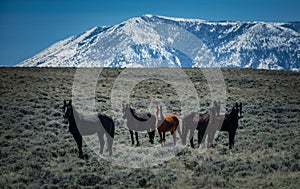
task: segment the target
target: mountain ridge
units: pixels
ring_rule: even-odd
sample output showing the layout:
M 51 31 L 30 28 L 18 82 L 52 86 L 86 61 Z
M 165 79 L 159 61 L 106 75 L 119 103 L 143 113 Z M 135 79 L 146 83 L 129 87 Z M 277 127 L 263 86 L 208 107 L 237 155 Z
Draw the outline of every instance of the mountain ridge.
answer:
M 261 22 L 208 21 L 197 19 L 176 18 L 148 14 L 131 18 L 116 25 L 110 26 L 96 26 L 82 33 L 57 42 L 34 56 L 16 65 L 21 67 L 25 66 L 34 67 L 148 67 L 226 67 L 253 68 L 283 70 L 300 71 L 300 22 L 274 23 L 276 22 Z

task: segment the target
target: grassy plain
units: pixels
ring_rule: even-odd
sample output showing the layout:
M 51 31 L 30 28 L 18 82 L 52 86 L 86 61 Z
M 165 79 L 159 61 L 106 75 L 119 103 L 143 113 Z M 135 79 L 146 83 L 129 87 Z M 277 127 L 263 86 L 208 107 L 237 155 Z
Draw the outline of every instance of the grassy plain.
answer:
M 84 146 L 84 150 L 90 157 L 86 160 L 82 160 L 77 157 L 77 148 L 72 136 L 68 131 L 68 126 L 62 122 L 62 113 L 60 108 L 63 99 L 70 99 L 72 95 L 72 86 L 76 68 L 0 68 L 0 155 L 1 159 L 0 188 L 72 188 L 76 187 L 115 188 L 263 188 L 299 188 L 300 182 L 300 73 L 294 72 L 245 69 L 222 69 L 227 91 L 227 103 L 231 105 L 236 102 L 243 102 L 243 117 L 240 121 L 235 140 L 235 147 L 231 152 L 228 148 L 228 138 L 227 133 L 220 133 L 212 146 L 204 153 L 187 147 L 180 153 L 156 166 L 141 168 L 132 168 L 117 166 L 106 161 L 99 161 L 95 155 L 88 147 Z M 132 106 L 141 111 L 146 111 L 152 98 L 162 99 L 167 108 L 167 112 L 178 114 L 180 110 L 180 102 L 175 89 L 165 82 L 153 79 L 144 81 L 135 86 L 131 94 L 130 99 Z M 124 125 L 124 120 L 116 116 L 121 110 L 111 108 L 111 92 L 114 82 L 123 69 L 112 68 L 103 70 L 98 80 L 96 88 L 96 107 L 99 112 L 104 112 L 113 117 L 116 123 L 116 132 L 115 141 L 126 146 L 130 146 L 129 132 L 119 126 Z M 207 82 L 200 69 L 183 69 L 196 87 L 200 103 L 200 111 L 204 112 L 208 110 L 210 102 Z M 146 134 L 140 134 L 141 146 L 132 148 L 143 148 L 143 145 L 148 145 Z M 156 132 L 156 145 L 158 145 L 158 137 Z M 171 141 L 171 137 L 167 135 L 167 140 Z

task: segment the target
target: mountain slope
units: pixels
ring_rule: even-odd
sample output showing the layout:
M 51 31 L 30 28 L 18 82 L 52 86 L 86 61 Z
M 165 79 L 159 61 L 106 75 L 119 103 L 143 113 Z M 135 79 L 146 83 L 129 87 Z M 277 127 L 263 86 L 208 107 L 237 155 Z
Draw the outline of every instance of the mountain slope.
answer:
M 299 22 L 283 23 L 245 22 L 212 22 L 195 19 L 172 18 L 168 17 L 149 15 L 132 18 L 117 25 L 106 27 L 95 27 L 81 34 L 67 38 L 54 44 L 40 53 L 24 61 L 16 66 L 60 67 L 75 67 L 79 66 L 88 67 L 94 66 L 117 67 L 208 67 L 213 66 L 251 68 L 278 69 L 300 71 L 300 41 Z

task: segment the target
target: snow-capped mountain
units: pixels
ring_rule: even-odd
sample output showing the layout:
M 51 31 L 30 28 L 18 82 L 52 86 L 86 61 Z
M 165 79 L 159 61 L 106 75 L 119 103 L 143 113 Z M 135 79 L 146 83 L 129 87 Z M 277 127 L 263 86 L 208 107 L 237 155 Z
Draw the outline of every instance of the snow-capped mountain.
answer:
M 151 15 L 144 15 L 139 17 L 135 17 L 113 26 L 95 27 L 83 33 L 58 42 L 34 56 L 15 66 L 50 67 L 90 67 L 94 66 L 105 67 L 207 67 L 213 66 L 224 67 L 258 68 L 269 69 L 282 69 L 287 70 L 300 71 L 300 22 L 282 23 L 250 22 L 233 22 L 225 21 L 215 22 L 193 19 L 174 18 Z

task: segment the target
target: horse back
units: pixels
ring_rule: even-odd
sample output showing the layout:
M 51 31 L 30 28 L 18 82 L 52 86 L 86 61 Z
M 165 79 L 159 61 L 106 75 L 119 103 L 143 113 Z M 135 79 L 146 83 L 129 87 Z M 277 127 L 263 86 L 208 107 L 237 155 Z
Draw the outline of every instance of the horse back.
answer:
M 197 130 L 201 130 L 204 129 L 204 131 L 207 127 L 209 122 L 210 116 L 210 114 L 208 113 L 204 114 L 200 114 L 199 117 L 199 118 L 197 126 Z
M 133 114 L 134 118 L 138 120 L 138 121 L 142 121 L 143 122 L 147 121 L 151 118 L 152 114 L 148 112 L 146 113 L 139 113 L 133 112 Z
M 199 113 L 197 112 L 192 112 L 188 114 L 183 117 L 182 122 L 182 127 L 184 127 L 188 129 L 195 128 L 195 127 L 197 124 L 199 120 Z
M 231 118 L 229 116 L 225 116 L 223 123 L 221 127 L 220 131 L 233 131 L 233 130 L 235 131 L 238 127 L 238 120 L 229 119 Z
M 173 123 L 175 126 L 175 124 L 179 124 L 179 120 L 175 114 L 169 114 L 165 116 L 165 120 L 168 122 Z
M 158 127 L 158 131 L 166 132 L 167 131 L 175 131 L 177 128 L 179 124 L 179 120 L 175 114 L 169 114 L 165 116 L 163 121 L 161 125 Z

